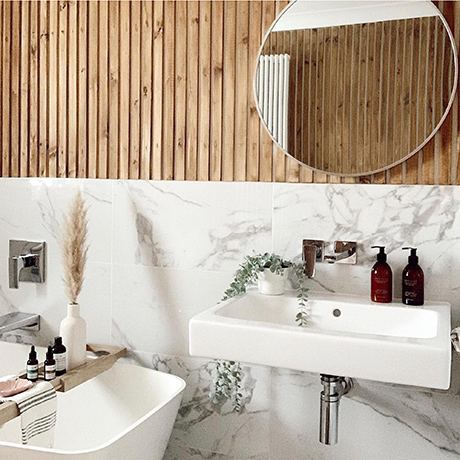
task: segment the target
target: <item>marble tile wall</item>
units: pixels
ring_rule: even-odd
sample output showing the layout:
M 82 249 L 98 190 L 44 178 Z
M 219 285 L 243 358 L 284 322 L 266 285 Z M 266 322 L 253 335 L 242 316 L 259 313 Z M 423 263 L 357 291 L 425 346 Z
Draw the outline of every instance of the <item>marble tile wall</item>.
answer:
M 235 183 L 162 182 L 40 179 L 0 179 L 0 313 L 16 310 L 40 312 L 44 327 L 37 337 L 25 337 L 45 345 L 53 338 L 65 313 L 66 301 L 62 285 L 62 265 L 58 249 L 60 222 L 75 189 L 81 188 L 89 206 L 90 253 L 85 285 L 80 301 L 87 323 L 90 342 L 124 344 L 132 351 L 128 360 L 182 376 L 188 384 L 165 460 L 221 459 L 226 460 L 388 460 L 442 460 L 460 457 L 460 364 L 455 357 L 453 387 L 446 393 L 360 381 L 351 395 L 342 400 L 339 444 L 330 448 L 317 442 L 320 386 L 318 376 L 245 364 L 244 396 L 246 408 L 238 415 L 227 405 L 212 406 L 209 397 L 214 365 L 210 360 L 188 356 L 188 319 L 218 302 L 243 256 L 254 251 L 274 251 L 288 258 L 298 258 L 302 239 L 307 237 L 327 240 L 346 239 L 359 241 L 359 262 L 357 266 L 320 265 L 311 289 L 368 295 L 370 267 L 375 257 L 371 244 L 386 245 L 395 276 L 395 296 L 400 295 L 399 277 L 408 257 L 400 248 L 417 245 L 426 280 L 426 299 L 451 301 L 455 320 L 460 323 L 460 213 L 460 189 L 456 187 Z M 17 291 L 8 289 L 8 239 L 46 240 L 49 245 L 47 283 L 40 285 L 22 283 Z M 20 340 L 16 333 L 3 339 Z

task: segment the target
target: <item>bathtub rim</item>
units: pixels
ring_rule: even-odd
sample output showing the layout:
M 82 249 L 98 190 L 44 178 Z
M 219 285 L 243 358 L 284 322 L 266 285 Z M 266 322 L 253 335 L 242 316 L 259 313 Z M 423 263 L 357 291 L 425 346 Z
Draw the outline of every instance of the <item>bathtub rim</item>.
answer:
M 63 450 L 59 449 L 25 445 L 6 441 L 0 441 L 0 447 L 5 446 L 24 449 L 34 451 L 38 451 L 63 455 L 88 454 L 106 448 L 121 438 L 134 429 L 157 412 L 183 392 L 186 387 L 186 382 L 181 377 L 165 372 L 152 369 L 136 364 L 120 362 L 116 362 L 113 366 L 117 366 L 128 367 L 132 366 L 141 368 L 154 373 L 169 375 L 173 380 L 177 380 L 180 385 L 179 389 L 174 392 L 168 400 L 158 405 L 125 429 L 109 440 L 94 448 L 79 450 Z M 109 368 L 106 372 L 110 370 Z

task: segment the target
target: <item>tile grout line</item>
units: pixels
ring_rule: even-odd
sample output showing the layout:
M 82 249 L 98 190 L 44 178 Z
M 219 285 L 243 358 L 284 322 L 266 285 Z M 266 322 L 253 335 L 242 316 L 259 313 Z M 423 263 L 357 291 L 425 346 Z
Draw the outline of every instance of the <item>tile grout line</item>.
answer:
M 114 247 L 114 210 L 115 192 L 114 194 L 116 180 L 111 180 L 111 198 L 112 196 L 111 205 L 111 223 L 110 234 L 111 238 L 110 253 L 110 306 L 109 310 L 110 314 L 109 322 L 109 326 L 110 344 L 114 345 L 113 340 L 113 286 L 114 268 L 113 263 L 114 255 L 113 257 Z
M 272 185 L 271 212 L 271 252 L 274 253 L 274 211 L 275 187 L 275 183 L 272 182 L 271 187 Z

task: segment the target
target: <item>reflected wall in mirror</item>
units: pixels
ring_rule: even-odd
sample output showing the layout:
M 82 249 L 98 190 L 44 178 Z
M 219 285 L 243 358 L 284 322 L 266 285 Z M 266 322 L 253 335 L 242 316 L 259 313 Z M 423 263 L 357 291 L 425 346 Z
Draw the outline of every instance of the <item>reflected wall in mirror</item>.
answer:
M 435 133 L 444 119 L 452 103 L 457 81 L 457 62 L 451 34 L 443 17 L 430 1 L 387 2 L 363 1 L 354 2 L 297 0 L 280 15 L 262 45 L 255 85 L 260 115 L 273 138 L 289 155 L 312 169 L 345 176 L 360 176 L 382 171 L 402 162 L 422 148 Z

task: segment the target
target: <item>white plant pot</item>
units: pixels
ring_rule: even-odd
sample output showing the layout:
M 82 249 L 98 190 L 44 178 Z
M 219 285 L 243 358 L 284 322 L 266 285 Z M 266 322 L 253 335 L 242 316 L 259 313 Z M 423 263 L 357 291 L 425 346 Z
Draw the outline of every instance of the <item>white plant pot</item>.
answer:
M 62 341 L 67 350 L 67 371 L 86 363 L 86 322 L 80 315 L 80 308 L 79 304 L 75 304 L 69 303 L 67 311 L 67 317 L 61 322 L 60 329 L 60 336 L 62 337 Z
M 259 293 L 266 295 L 280 295 L 284 294 L 285 288 L 285 282 L 289 275 L 290 268 L 285 268 L 282 275 L 278 275 L 272 272 L 268 269 L 263 270 L 265 271 L 259 273 L 258 280 L 258 287 Z

